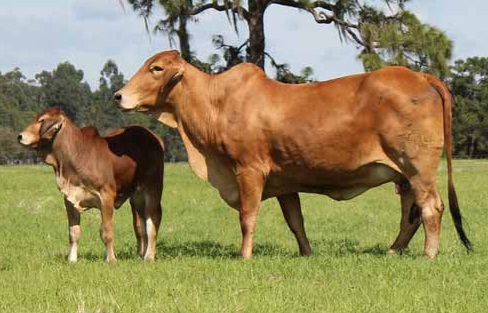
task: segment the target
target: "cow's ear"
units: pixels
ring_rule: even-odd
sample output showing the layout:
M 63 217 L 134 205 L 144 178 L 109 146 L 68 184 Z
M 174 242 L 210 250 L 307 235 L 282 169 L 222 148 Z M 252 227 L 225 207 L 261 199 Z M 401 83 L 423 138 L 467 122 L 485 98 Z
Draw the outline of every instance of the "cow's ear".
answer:
M 183 66 L 177 66 L 179 67 L 174 67 L 165 69 L 161 90 L 160 92 L 164 100 L 168 96 L 171 91 L 181 79 L 183 77 L 183 73 L 184 71 Z
M 40 130 L 40 137 L 43 139 L 52 140 L 61 128 L 64 122 L 63 118 L 59 119 L 47 119 L 43 121 Z
M 175 117 L 174 110 L 173 108 L 167 105 L 165 105 L 158 118 L 159 121 L 165 125 L 172 128 L 177 128 L 177 122 Z

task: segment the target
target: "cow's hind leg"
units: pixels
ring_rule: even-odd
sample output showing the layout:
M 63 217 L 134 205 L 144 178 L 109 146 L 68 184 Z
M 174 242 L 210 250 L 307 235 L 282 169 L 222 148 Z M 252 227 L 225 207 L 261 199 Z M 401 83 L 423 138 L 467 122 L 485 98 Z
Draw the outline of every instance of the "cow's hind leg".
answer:
M 299 248 L 300 255 L 307 256 L 311 254 L 311 250 L 309 242 L 306 235 L 301 207 L 300 201 L 298 193 L 290 193 L 292 194 L 287 194 L 277 197 L 278 200 L 285 219 L 290 229 L 293 233 L 297 241 Z
M 401 215 L 400 230 L 398 235 L 396 239 L 389 249 L 388 254 L 390 255 L 398 253 L 401 254 L 408 245 L 410 241 L 418 229 L 421 223 L 419 214 L 419 210 L 415 203 L 414 195 L 410 185 L 406 180 L 399 185 L 399 192 L 401 199 Z
M 440 195 L 437 189 L 435 175 L 429 176 L 429 180 L 418 175 L 411 178 L 410 181 L 412 190 L 415 197 L 415 204 L 419 207 L 421 218 L 425 233 L 424 254 L 429 258 L 435 258 L 438 253 L 441 225 L 441 220 L 444 208 Z
M 143 197 L 135 193 L 130 199 L 131 206 L 133 218 L 133 227 L 137 242 L 137 251 L 139 256 L 143 258 L 146 247 L 145 245 L 145 241 L 146 233 L 145 235 L 144 214 L 145 202 Z

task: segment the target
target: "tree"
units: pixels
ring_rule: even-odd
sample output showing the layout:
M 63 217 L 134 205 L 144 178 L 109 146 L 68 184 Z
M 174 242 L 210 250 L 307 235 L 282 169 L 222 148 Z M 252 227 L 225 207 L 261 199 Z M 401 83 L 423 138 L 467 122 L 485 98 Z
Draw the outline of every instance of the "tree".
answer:
M 43 71 L 35 76 L 41 86 L 42 99 L 48 107 L 59 106 L 72 119 L 77 122 L 83 122 L 83 118 L 84 110 L 89 106 L 91 99 L 91 91 L 88 83 L 83 82 L 83 70 L 77 70 L 71 63 L 65 62 L 60 64 L 51 72 Z
M 99 85 L 98 89 L 92 93 L 92 99 L 90 104 L 85 111 L 83 117 L 84 123 L 96 127 L 102 134 L 110 130 L 123 126 L 125 123 L 124 114 L 116 108 L 112 101 L 114 93 L 124 86 L 124 78 L 123 74 L 119 72 L 118 68 L 115 62 L 109 59 L 104 65 L 100 72 Z
M 405 4 L 410 0 L 372 0 L 368 1 L 346 0 L 252 0 L 245 1 L 235 0 L 205 0 L 195 3 L 191 0 L 128 0 L 136 11 L 144 18 L 146 24 L 154 9 L 154 3 L 160 3 L 166 16 L 157 23 L 156 30 L 163 30 L 171 39 L 177 34 L 183 56 L 189 61 L 191 55 L 188 32 L 186 28 L 188 21 L 205 11 L 212 10 L 225 13 L 237 32 L 237 22 L 242 21 L 247 25 L 249 36 L 247 47 L 246 61 L 254 63 L 264 69 L 266 53 L 265 49 L 264 14 L 271 5 L 278 5 L 293 8 L 310 13 L 312 18 L 319 24 L 334 25 L 338 31 L 339 38 L 343 41 L 355 44 L 360 51 L 358 58 L 363 62 L 365 70 L 371 70 L 389 64 L 400 64 L 420 70 L 428 70 L 438 75 L 445 75 L 447 71 L 447 60 L 451 57 L 452 43 L 443 32 L 429 25 L 421 23 L 412 13 L 405 9 Z M 375 7 L 371 3 L 382 3 L 381 7 Z
M 484 57 L 474 57 L 464 60 L 457 60 L 452 68 L 452 73 L 449 81 L 451 90 L 455 96 L 455 100 L 453 125 L 454 131 L 455 154 L 464 157 L 485 157 L 488 153 L 488 58 Z
M 43 108 L 43 104 L 39 102 L 40 92 L 40 88 L 31 81 L 27 80 L 18 68 L 4 74 L 0 73 L 0 164 L 10 164 L 22 159 L 35 159 L 35 154 L 23 148 L 18 144 L 17 139 L 18 132 L 26 126 L 37 112 Z
M 178 36 L 180 51 L 183 58 L 189 62 L 191 62 L 193 58 L 189 42 L 190 36 L 187 29 L 188 22 L 192 17 L 186 13 L 194 6 L 192 0 L 171 0 L 167 1 L 163 0 L 159 0 L 159 3 L 163 8 L 166 14 L 166 17 L 158 21 L 155 27 L 155 31 L 161 32 L 167 35 L 171 45 L 174 43 L 174 36 Z M 140 16 L 144 19 L 146 30 L 149 30 L 148 25 L 148 18 L 152 13 L 154 0 L 128 0 L 134 11 L 138 12 Z
M 400 65 L 408 67 L 418 71 L 429 72 L 442 78 L 449 74 L 448 60 L 451 58 L 453 45 L 451 40 L 448 39 L 443 32 L 434 27 L 420 22 L 415 15 L 407 11 L 401 11 L 397 13 L 393 19 L 385 15 L 381 12 L 370 11 L 365 9 L 362 13 L 361 24 L 361 39 L 363 43 L 361 51 L 358 57 L 362 62 L 365 70 L 370 71 L 389 65 Z
M 12 128 L 13 130 L 18 131 L 27 124 L 37 111 L 41 110 L 44 107 L 40 100 L 40 88 L 31 81 L 27 80 L 18 68 L 4 74 L 0 73 L 0 125 Z

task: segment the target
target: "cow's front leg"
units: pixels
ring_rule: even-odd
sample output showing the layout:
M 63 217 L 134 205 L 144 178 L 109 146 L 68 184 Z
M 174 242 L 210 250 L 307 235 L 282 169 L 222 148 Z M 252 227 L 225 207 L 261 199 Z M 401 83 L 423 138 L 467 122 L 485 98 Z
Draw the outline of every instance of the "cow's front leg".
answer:
M 239 169 L 237 176 L 237 180 L 239 189 L 240 203 L 239 213 L 242 236 L 242 242 L 240 254 L 245 259 L 252 259 L 252 243 L 254 230 L 262 196 L 264 182 L 264 178 L 263 174 L 252 170 L 247 170 Z
M 101 216 L 102 218 L 100 230 L 100 236 L 106 247 L 106 261 L 110 263 L 116 261 L 114 250 L 114 196 L 104 196 L 102 197 Z
M 81 235 L 80 218 L 80 214 L 76 208 L 65 198 L 64 199 L 65 207 L 67 212 L 69 229 L 69 244 L 68 261 L 73 263 L 77 261 L 77 249 L 78 241 Z

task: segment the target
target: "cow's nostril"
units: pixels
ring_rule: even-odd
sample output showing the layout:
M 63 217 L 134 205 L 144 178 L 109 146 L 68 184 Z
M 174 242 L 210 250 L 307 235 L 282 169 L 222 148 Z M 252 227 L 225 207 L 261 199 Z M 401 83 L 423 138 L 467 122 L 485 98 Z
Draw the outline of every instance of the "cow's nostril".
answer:
M 23 137 L 22 138 L 22 134 L 20 134 L 17 136 L 17 140 L 20 142 L 21 141 Z
M 119 102 L 121 101 L 122 97 L 123 96 L 119 93 L 115 93 L 114 96 L 114 101 Z

